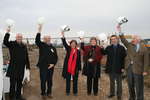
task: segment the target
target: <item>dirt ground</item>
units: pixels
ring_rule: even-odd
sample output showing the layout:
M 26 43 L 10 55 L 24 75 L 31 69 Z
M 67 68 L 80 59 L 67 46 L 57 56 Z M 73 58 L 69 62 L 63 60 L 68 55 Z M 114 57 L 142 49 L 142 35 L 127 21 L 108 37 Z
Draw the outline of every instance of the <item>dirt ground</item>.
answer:
M 55 68 L 53 79 L 53 93 L 52 91 L 53 98 L 51 99 L 56 100 L 117 100 L 117 98 L 115 97 L 111 99 L 108 99 L 107 97 L 109 94 L 109 83 L 108 76 L 104 73 L 102 73 L 102 76 L 100 80 L 99 81 L 99 91 L 98 96 L 93 96 L 95 95 L 88 96 L 86 90 L 86 77 L 84 76 L 80 73 L 79 77 L 78 86 L 78 96 L 74 96 L 72 93 L 70 96 L 66 96 L 65 91 L 65 80 L 61 77 L 62 67 L 61 69 L 63 60 L 62 58 L 64 57 L 64 52 L 65 51 L 61 50 L 58 55 L 60 56 L 59 59 L 60 60 L 57 65 L 57 68 Z M 36 66 L 38 56 L 38 52 L 39 51 L 35 50 L 31 52 L 30 53 L 31 71 L 31 81 L 23 87 L 23 92 L 24 90 L 23 96 L 28 100 L 43 100 L 43 99 L 40 95 L 40 87 L 39 72 L 38 68 Z M 123 80 L 123 100 L 128 100 L 128 89 L 127 85 L 126 80 Z M 150 88 L 146 87 L 145 88 L 145 100 L 150 100 Z M 6 100 L 9 100 L 7 94 L 6 96 Z M 49 98 L 46 98 L 46 100 L 49 100 Z
M 65 81 L 61 76 L 62 69 L 58 68 L 54 70 L 55 71 L 53 79 L 53 98 L 51 99 L 56 100 L 117 100 L 117 98 L 115 97 L 111 99 L 108 99 L 107 97 L 109 93 L 109 82 L 108 77 L 107 75 L 103 73 L 101 79 L 99 81 L 99 91 L 98 96 L 93 96 L 95 95 L 88 96 L 86 93 L 86 77 L 80 74 L 79 79 L 78 85 L 79 89 L 78 96 L 74 96 L 72 93 L 70 96 L 66 96 L 65 93 Z M 39 76 L 39 72 L 37 68 L 32 68 L 31 72 L 32 74 L 31 78 L 31 82 L 24 86 L 24 92 L 23 96 L 28 100 L 43 100 L 43 98 L 40 95 L 40 85 Z M 123 82 L 123 100 L 128 100 L 128 89 L 125 79 Z M 150 89 L 146 88 L 148 89 L 145 88 L 145 100 L 150 100 Z M 44 100 L 49 100 L 49 98 L 45 98 Z

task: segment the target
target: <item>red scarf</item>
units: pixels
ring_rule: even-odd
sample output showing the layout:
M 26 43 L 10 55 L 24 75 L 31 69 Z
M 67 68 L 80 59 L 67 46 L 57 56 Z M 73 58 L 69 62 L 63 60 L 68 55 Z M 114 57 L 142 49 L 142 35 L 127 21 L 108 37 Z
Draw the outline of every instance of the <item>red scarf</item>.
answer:
M 68 72 L 72 75 L 76 74 L 75 73 L 76 66 L 77 58 L 77 49 L 71 49 L 70 56 L 68 62 Z

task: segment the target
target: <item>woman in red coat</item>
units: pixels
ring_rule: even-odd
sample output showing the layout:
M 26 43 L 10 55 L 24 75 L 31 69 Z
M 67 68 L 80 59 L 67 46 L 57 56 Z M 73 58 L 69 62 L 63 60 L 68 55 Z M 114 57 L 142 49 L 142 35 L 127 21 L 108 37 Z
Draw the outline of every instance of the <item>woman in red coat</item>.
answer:
M 61 35 L 62 33 L 62 38 L 61 38 L 63 45 L 65 48 L 66 52 L 66 56 L 64 62 L 62 75 L 66 80 L 66 95 L 70 95 L 71 79 L 72 76 L 73 78 L 73 93 L 76 97 L 77 96 L 78 90 L 78 76 L 79 72 L 81 69 L 81 61 L 80 50 L 77 49 L 77 41 L 75 40 L 71 40 L 70 45 L 68 45 L 64 36 L 64 34 L 62 31 Z
M 97 44 L 97 39 L 94 37 L 93 36 L 90 40 L 90 45 L 86 46 L 84 46 L 83 37 L 81 40 L 81 48 L 84 52 L 84 57 L 83 55 L 84 61 L 83 74 L 87 76 L 87 91 L 88 95 L 91 95 L 92 89 L 93 86 L 93 91 L 95 96 L 97 96 L 98 92 L 98 81 L 100 77 L 101 68 L 100 67 L 100 61 L 102 57 L 102 51 L 101 46 L 100 48 Z

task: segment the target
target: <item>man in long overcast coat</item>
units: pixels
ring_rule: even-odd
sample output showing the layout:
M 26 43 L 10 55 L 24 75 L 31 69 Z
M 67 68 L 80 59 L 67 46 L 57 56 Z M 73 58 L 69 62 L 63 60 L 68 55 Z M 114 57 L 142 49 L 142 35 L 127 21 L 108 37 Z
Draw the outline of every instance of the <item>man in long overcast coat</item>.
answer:
M 10 62 L 6 76 L 10 77 L 10 90 L 9 97 L 10 95 L 10 100 L 25 100 L 21 95 L 22 82 L 23 80 L 24 75 L 25 67 L 28 69 L 30 69 L 30 67 L 28 55 L 27 46 L 23 43 L 22 38 L 23 38 L 22 34 L 17 34 L 16 36 L 16 40 L 14 41 L 9 41 L 10 35 L 10 30 L 11 30 L 9 26 L 7 30 L 7 31 L 4 37 L 4 41 L 3 41 L 5 46 L 8 47 L 10 55 Z

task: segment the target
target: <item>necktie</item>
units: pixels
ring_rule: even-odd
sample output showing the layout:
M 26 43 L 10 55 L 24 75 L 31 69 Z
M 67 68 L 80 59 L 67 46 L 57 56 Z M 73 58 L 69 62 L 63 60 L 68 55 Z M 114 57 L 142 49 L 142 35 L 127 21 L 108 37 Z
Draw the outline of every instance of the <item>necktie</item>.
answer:
M 138 49 L 137 51 L 137 45 L 135 45 L 134 48 L 137 53 Z
M 114 45 L 113 47 L 114 49 L 115 54 L 116 53 L 117 45 Z

